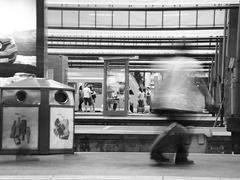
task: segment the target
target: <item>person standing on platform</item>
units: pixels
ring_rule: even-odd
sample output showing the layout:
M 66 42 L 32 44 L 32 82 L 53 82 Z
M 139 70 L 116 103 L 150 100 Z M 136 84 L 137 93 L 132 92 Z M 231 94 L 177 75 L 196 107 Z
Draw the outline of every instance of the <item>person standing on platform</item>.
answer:
M 83 95 L 85 110 L 86 113 L 87 111 L 87 107 L 88 105 L 91 112 L 92 110 L 92 106 L 91 95 L 91 91 L 88 84 L 86 84 L 83 90 Z
M 142 88 L 140 86 L 138 94 L 138 103 L 137 112 L 139 112 L 143 113 L 144 111 L 144 102 L 145 94 Z
M 145 112 L 146 113 L 150 113 L 151 111 L 151 92 L 150 87 L 147 87 L 146 90 L 145 95 L 146 99 Z
M 129 111 L 132 113 L 134 113 L 134 109 L 133 96 L 134 94 L 131 88 L 129 91 Z
M 95 112 L 95 105 L 96 93 L 94 89 L 93 90 L 93 86 L 90 86 L 91 94 L 91 99 L 93 112 Z
M 83 93 L 82 84 L 79 88 L 79 104 L 78 108 L 81 113 L 82 111 L 82 103 L 84 102 L 83 97 Z

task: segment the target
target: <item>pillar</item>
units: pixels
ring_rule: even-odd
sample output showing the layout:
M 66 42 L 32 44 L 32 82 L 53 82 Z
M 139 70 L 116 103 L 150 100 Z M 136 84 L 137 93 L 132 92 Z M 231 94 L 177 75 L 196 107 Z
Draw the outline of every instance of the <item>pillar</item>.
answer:
M 236 54 L 235 58 L 231 60 L 234 61 L 234 62 L 231 69 L 231 92 L 232 98 L 231 107 L 231 116 L 227 116 L 226 118 L 227 122 L 227 131 L 231 131 L 232 139 L 232 144 L 233 152 L 236 154 L 240 154 L 240 71 L 240 22 L 240 14 L 238 9 L 238 15 L 231 10 L 232 12 L 231 16 L 236 20 L 238 20 L 234 22 L 238 22 L 237 29 L 237 33 L 235 34 L 236 40 Z M 230 53 L 230 48 L 229 51 Z

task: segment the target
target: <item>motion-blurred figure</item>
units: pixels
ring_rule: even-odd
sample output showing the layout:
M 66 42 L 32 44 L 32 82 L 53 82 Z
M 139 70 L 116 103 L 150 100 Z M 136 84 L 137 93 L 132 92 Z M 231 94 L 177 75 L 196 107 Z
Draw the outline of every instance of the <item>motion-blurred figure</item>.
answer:
M 204 97 L 197 87 L 192 83 L 192 79 L 190 73 L 196 71 L 200 66 L 199 62 L 194 59 L 186 57 L 175 57 L 168 60 L 164 65 L 160 67 L 165 69 L 163 76 L 163 80 L 158 83 L 155 87 L 153 93 L 152 104 L 152 108 L 153 112 L 157 114 L 162 116 L 166 116 L 168 120 L 172 123 L 164 133 L 159 135 L 152 145 L 151 152 L 151 158 L 161 163 L 165 163 L 171 161 L 163 155 L 166 153 L 176 153 L 175 160 L 175 164 L 193 164 L 193 161 L 188 159 L 188 147 L 186 146 L 187 142 L 191 141 L 190 134 L 188 128 L 183 126 L 180 119 L 178 117 L 182 114 L 197 112 L 202 112 L 205 106 Z M 158 65 L 162 63 L 158 63 Z

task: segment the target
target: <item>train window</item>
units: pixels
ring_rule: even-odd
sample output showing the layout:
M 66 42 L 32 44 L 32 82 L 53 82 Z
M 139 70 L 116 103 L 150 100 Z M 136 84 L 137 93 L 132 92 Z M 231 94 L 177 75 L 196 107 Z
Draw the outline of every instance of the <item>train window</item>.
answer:
M 92 85 L 93 89 L 95 90 L 96 94 L 102 94 L 102 83 L 98 82 L 85 82 L 84 85 L 84 87 L 89 84 Z

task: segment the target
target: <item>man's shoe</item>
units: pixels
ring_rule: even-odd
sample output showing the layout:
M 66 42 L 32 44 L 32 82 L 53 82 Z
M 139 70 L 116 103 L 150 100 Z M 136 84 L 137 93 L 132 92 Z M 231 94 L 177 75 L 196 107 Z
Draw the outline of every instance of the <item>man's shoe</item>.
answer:
M 175 161 L 175 164 L 180 165 L 190 165 L 194 164 L 194 161 L 193 160 L 185 159 L 183 160 L 181 160 Z
M 151 160 L 152 159 L 160 163 L 170 163 L 170 160 L 162 155 L 163 154 L 157 154 L 159 155 L 151 156 Z

